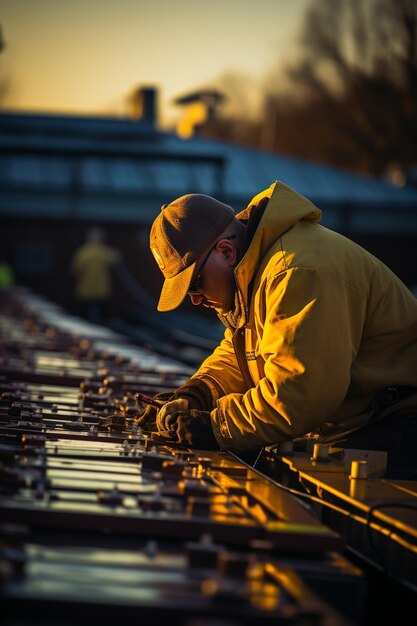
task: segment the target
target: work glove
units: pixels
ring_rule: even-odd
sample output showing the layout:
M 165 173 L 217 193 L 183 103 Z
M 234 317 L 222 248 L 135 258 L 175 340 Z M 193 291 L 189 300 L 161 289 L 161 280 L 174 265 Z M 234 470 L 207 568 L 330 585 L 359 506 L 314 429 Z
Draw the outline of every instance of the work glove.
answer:
M 143 413 L 138 417 L 137 421 L 137 425 L 142 428 L 153 431 L 157 430 L 156 420 L 158 412 L 158 408 L 148 404 L 145 409 Z M 157 394 L 152 398 L 161 408 L 173 395 L 173 390 L 168 392 L 164 392 Z
M 165 430 L 160 434 L 170 436 L 175 436 L 179 442 L 190 447 L 205 450 L 213 450 L 220 449 L 213 432 L 211 421 L 210 412 L 193 409 L 185 412 L 172 412 L 166 417 L 164 425 Z
M 148 405 L 145 411 L 138 421 L 138 425 L 149 430 L 157 430 L 161 432 L 170 430 L 167 425 L 168 416 L 172 413 L 187 411 L 191 409 L 206 410 L 211 410 L 213 408 L 213 401 L 209 387 L 201 379 L 195 378 L 187 381 L 175 391 L 160 393 L 154 396 L 153 400 L 160 404 L 160 409 Z
M 156 418 L 156 425 L 158 432 L 163 433 L 172 434 L 172 427 L 171 416 L 176 415 L 181 412 L 186 412 L 190 407 L 190 401 L 186 398 L 179 397 L 169 401 L 165 404 L 162 407 L 158 412 Z

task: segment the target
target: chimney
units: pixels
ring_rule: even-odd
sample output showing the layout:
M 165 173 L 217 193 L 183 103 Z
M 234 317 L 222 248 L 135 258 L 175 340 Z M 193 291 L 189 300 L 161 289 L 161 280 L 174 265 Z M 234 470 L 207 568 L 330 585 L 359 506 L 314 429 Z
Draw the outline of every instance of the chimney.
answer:
M 136 89 L 135 89 L 131 97 L 132 114 L 133 118 L 145 124 L 153 130 L 156 126 L 157 104 L 157 89 L 153 87 L 141 87 Z

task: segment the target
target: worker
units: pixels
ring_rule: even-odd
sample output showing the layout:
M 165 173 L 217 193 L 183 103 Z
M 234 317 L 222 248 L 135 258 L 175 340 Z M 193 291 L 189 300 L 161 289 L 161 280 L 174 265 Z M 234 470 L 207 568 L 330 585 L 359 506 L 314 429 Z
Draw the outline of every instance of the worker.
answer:
M 222 342 L 184 385 L 170 394 L 154 397 L 161 410 L 148 406 L 140 421 L 145 426 L 154 420 L 159 431 L 189 446 L 206 449 L 221 448 L 241 455 L 276 443 L 308 436 L 320 442 L 338 442 L 345 447 L 387 449 L 394 472 L 417 470 L 417 300 L 403 283 L 379 260 L 351 240 L 320 225 L 321 211 L 307 199 L 280 182 L 276 182 L 252 200 L 247 208 L 237 215 L 231 207 L 211 197 L 200 194 L 185 195 L 164 206 L 152 225 L 150 236 L 150 249 L 165 279 L 158 305 L 159 312 L 175 309 L 189 296 L 193 304 L 212 308 L 226 327 Z
M 78 305 L 78 311 L 80 315 L 95 323 L 103 322 L 106 316 L 108 303 L 112 293 L 112 270 L 122 260 L 119 252 L 104 243 L 105 233 L 100 227 L 93 227 L 87 233 L 85 243 L 75 251 L 72 261 L 72 270 L 75 276 L 75 294 Z

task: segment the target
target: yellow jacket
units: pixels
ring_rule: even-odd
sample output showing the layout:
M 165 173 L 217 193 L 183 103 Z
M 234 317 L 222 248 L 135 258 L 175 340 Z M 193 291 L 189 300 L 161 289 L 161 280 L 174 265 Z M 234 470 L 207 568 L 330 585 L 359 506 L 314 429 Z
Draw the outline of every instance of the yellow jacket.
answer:
M 120 261 L 120 257 L 119 252 L 100 242 L 87 242 L 78 249 L 73 258 L 72 265 L 72 269 L 75 274 L 75 289 L 76 297 L 80 300 L 104 300 L 110 297 L 112 286 L 112 278 L 111 269 L 113 265 Z
M 396 385 L 416 387 L 416 393 L 405 400 L 387 408 L 383 414 L 402 407 L 417 406 L 417 300 L 399 279 L 380 261 L 352 241 L 319 225 L 321 211 L 310 202 L 279 181 L 254 198 L 248 208 L 236 217 L 246 220 L 254 207 L 265 197 L 269 199 L 249 248 L 234 272 L 244 311 L 234 336 L 228 328 L 220 345 L 204 362 L 194 376 L 203 379 L 210 388 L 216 407 L 211 413 L 214 434 L 221 447 L 240 452 L 314 433 L 326 440 L 355 429 L 366 423 L 375 413 L 369 404 L 382 389 Z M 240 358 L 246 362 L 248 374 L 244 375 L 238 365 Z M 252 298 L 248 303 L 248 289 L 253 278 Z

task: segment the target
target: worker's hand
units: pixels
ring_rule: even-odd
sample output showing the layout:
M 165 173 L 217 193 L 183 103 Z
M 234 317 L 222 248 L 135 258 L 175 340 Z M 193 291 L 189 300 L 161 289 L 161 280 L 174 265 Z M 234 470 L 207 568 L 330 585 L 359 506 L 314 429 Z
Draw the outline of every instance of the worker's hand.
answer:
M 209 387 L 202 380 L 196 379 L 190 379 L 177 389 L 170 392 L 165 392 L 155 395 L 152 399 L 161 407 L 159 409 L 149 404 L 138 419 L 138 425 L 148 430 L 157 430 L 162 434 L 172 436 L 173 432 L 170 423 L 170 415 L 174 413 L 188 411 L 191 409 L 207 410 L 212 408 L 213 401 Z
M 192 409 L 192 410 L 184 412 L 171 413 L 169 417 L 168 424 L 171 433 L 176 435 L 179 442 L 188 446 L 199 449 L 208 450 L 213 450 L 220 449 L 213 432 L 210 414 L 210 412 Z
M 157 421 L 158 408 L 151 405 L 146 405 L 144 412 L 138 417 L 137 422 L 138 426 L 147 430 L 151 430 L 153 431 L 157 430 L 156 419 Z M 152 399 L 162 408 L 169 400 L 173 396 L 174 390 L 169 392 L 163 392 L 155 395 Z
M 173 424 L 175 424 L 175 417 L 173 420 L 172 417 L 180 412 L 188 411 L 189 407 L 189 399 L 179 397 L 165 403 L 159 411 L 156 417 L 156 424 L 158 431 L 162 434 L 172 435 L 174 430 Z

